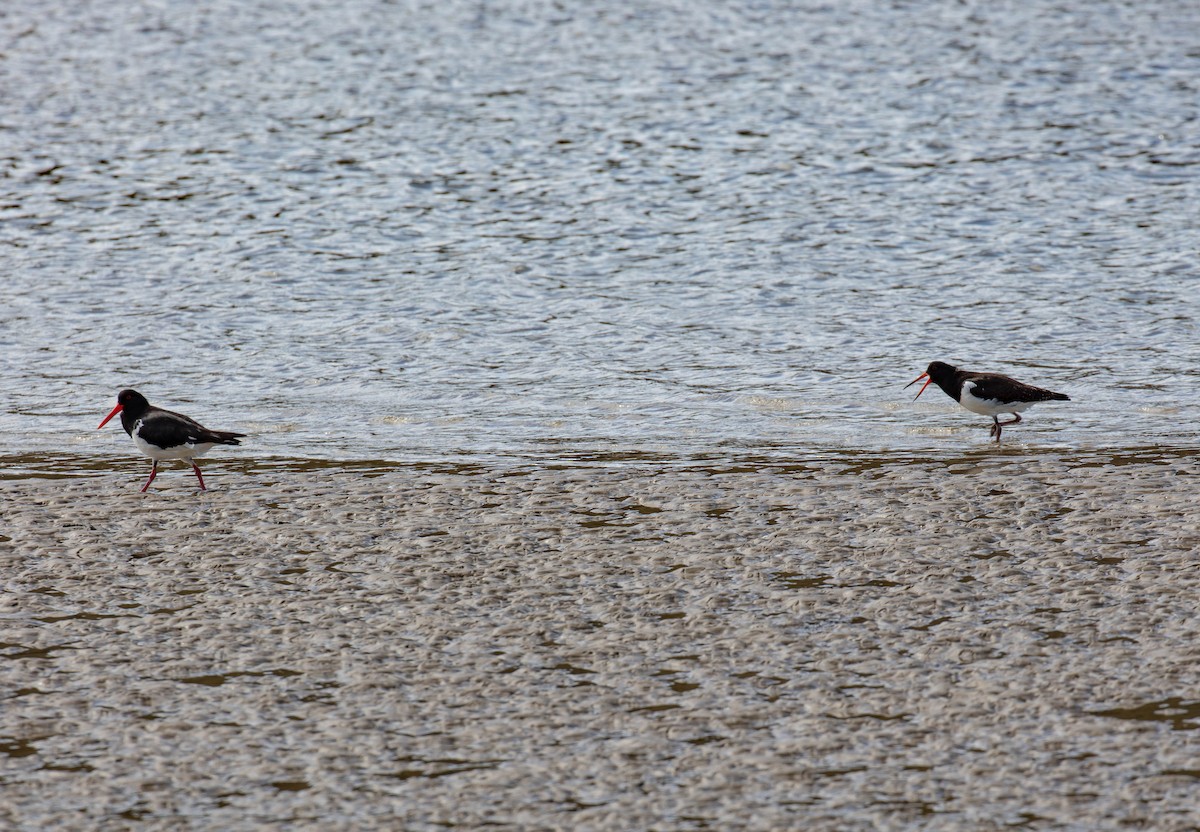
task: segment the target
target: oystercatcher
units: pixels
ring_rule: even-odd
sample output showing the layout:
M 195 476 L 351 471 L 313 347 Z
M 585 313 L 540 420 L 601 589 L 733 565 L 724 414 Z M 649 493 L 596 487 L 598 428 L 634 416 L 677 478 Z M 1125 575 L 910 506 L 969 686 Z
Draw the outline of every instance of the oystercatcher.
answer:
M 187 416 L 151 406 L 144 396 L 132 389 L 125 389 L 118 394 L 116 405 L 96 429 L 103 428 L 116 414 L 120 413 L 122 427 L 133 439 L 139 450 L 153 460 L 151 475 L 141 490 L 145 492 L 156 476 L 159 461 L 165 459 L 179 459 L 191 463 L 202 490 L 206 490 L 201 473 L 193 459 L 208 452 L 214 444 L 239 445 L 238 438 L 247 434 L 209 430 Z
M 925 383 L 914 399 L 918 398 L 931 383 L 936 384 L 949 396 L 959 402 L 961 406 L 973 412 L 993 417 L 993 422 L 989 435 L 1000 441 L 1002 427 L 1022 422 L 1019 412 L 1039 402 L 1055 400 L 1070 400 L 1067 395 L 1028 385 L 1004 375 L 993 373 L 968 372 L 939 361 L 928 364 L 927 370 L 907 385 L 906 388 L 924 379 Z M 999 421 L 998 414 L 1009 413 L 1015 418 L 1003 422 Z

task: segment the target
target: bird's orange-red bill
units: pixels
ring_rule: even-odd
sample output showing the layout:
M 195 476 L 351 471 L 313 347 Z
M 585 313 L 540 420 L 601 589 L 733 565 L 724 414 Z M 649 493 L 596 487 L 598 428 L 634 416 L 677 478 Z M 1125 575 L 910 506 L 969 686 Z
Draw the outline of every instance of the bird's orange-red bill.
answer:
M 114 408 L 104 419 L 99 425 L 97 429 L 104 427 L 112 418 L 123 410 L 123 407 L 119 402 Z
M 922 394 L 932 381 L 931 377 L 929 377 L 928 373 L 923 373 L 904 387 L 906 389 L 925 378 L 925 383 L 921 388 L 914 398 L 914 402 Z

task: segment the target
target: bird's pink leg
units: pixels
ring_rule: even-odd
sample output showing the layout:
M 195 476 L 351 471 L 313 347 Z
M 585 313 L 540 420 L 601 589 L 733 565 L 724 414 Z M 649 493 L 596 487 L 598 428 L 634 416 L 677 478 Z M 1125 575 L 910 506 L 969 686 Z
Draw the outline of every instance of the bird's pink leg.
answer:
M 1021 416 L 1017 413 L 1012 413 L 1013 419 L 1002 422 L 998 421 L 998 416 L 993 417 L 994 424 L 990 427 L 989 435 L 994 436 L 998 444 L 999 443 L 1003 425 L 1004 426 L 1016 424 L 1022 421 Z
M 157 460 L 155 460 L 152 465 L 152 470 L 150 475 L 147 481 L 141 490 L 143 493 L 147 490 L 154 479 L 156 475 L 157 471 Z
M 199 485 L 201 490 L 206 490 L 206 488 L 200 470 L 193 460 L 193 469 L 199 481 Z

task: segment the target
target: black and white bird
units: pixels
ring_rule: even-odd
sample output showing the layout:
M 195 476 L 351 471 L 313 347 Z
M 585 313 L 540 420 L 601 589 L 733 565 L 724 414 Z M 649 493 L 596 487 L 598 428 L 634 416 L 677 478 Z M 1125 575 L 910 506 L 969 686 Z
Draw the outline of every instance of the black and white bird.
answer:
M 116 405 L 96 429 L 103 428 L 115 415 L 120 414 L 122 427 L 131 436 L 140 452 L 154 460 L 150 476 L 141 491 L 145 492 L 155 478 L 159 461 L 166 459 L 178 459 L 190 463 L 198 479 L 201 490 L 206 490 L 201 473 L 193 458 L 206 454 L 215 444 L 239 445 L 238 439 L 246 434 L 208 429 L 187 416 L 152 406 L 143 395 L 132 389 L 124 389 L 118 395 Z
M 935 361 L 929 364 L 925 372 L 908 384 L 906 388 L 924 379 L 925 383 L 914 398 L 918 398 L 931 383 L 935 384 L 967 410 L 994 418 L 989 434 L 999 443 L 1003 427 L 1021 422 L 1020 412 L 1039 402 L 1057 400 L 1070 400 L 1067 395 L 1026 384 L 1007 376 L 995 373 L 969 372 L 939 361 Z M 998 416 L 1007 413 L 1015 418 L 1003 422 L 999 421 Z

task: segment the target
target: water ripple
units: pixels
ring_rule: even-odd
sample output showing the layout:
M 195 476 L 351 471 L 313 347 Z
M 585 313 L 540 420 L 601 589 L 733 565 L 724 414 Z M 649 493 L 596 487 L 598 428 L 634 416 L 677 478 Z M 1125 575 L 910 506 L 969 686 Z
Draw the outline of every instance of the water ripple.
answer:
M 263 3 L 64 11 L 50 2 L 27 3 L 4 20 L 5 153 L 0 154 L 0 239 L 9 265 L 0 316 L 4 363 L 0 451 L 51 451 L 95 419 L 119 387 L 132 386 L 215 425 L 255 429 L 263 455 L 377 459 L 476 451 L 515 453 L 740 447 L 897 449 L 986 442 L 986 431 L 944 397 L 911 403 L 900 388 L 933 357 L 1008 372 L 1071 393 L 1077 404 L 1039 410 L 1012 440 L 1060 446 L 1195 445 L 1199 433 L 1176 414 L 1197 402 L 1194 212 L 1199 154 L 1193 136 L 1199 57 L 1185 32 L 1198 13 L 1174 3 L 1078 10 L 1047 2 L 991 8 L 853 3 L 799 9 L 789 4 L 696 4 L 610 9 L 523 2 L 494 8 L 462 3 Z

